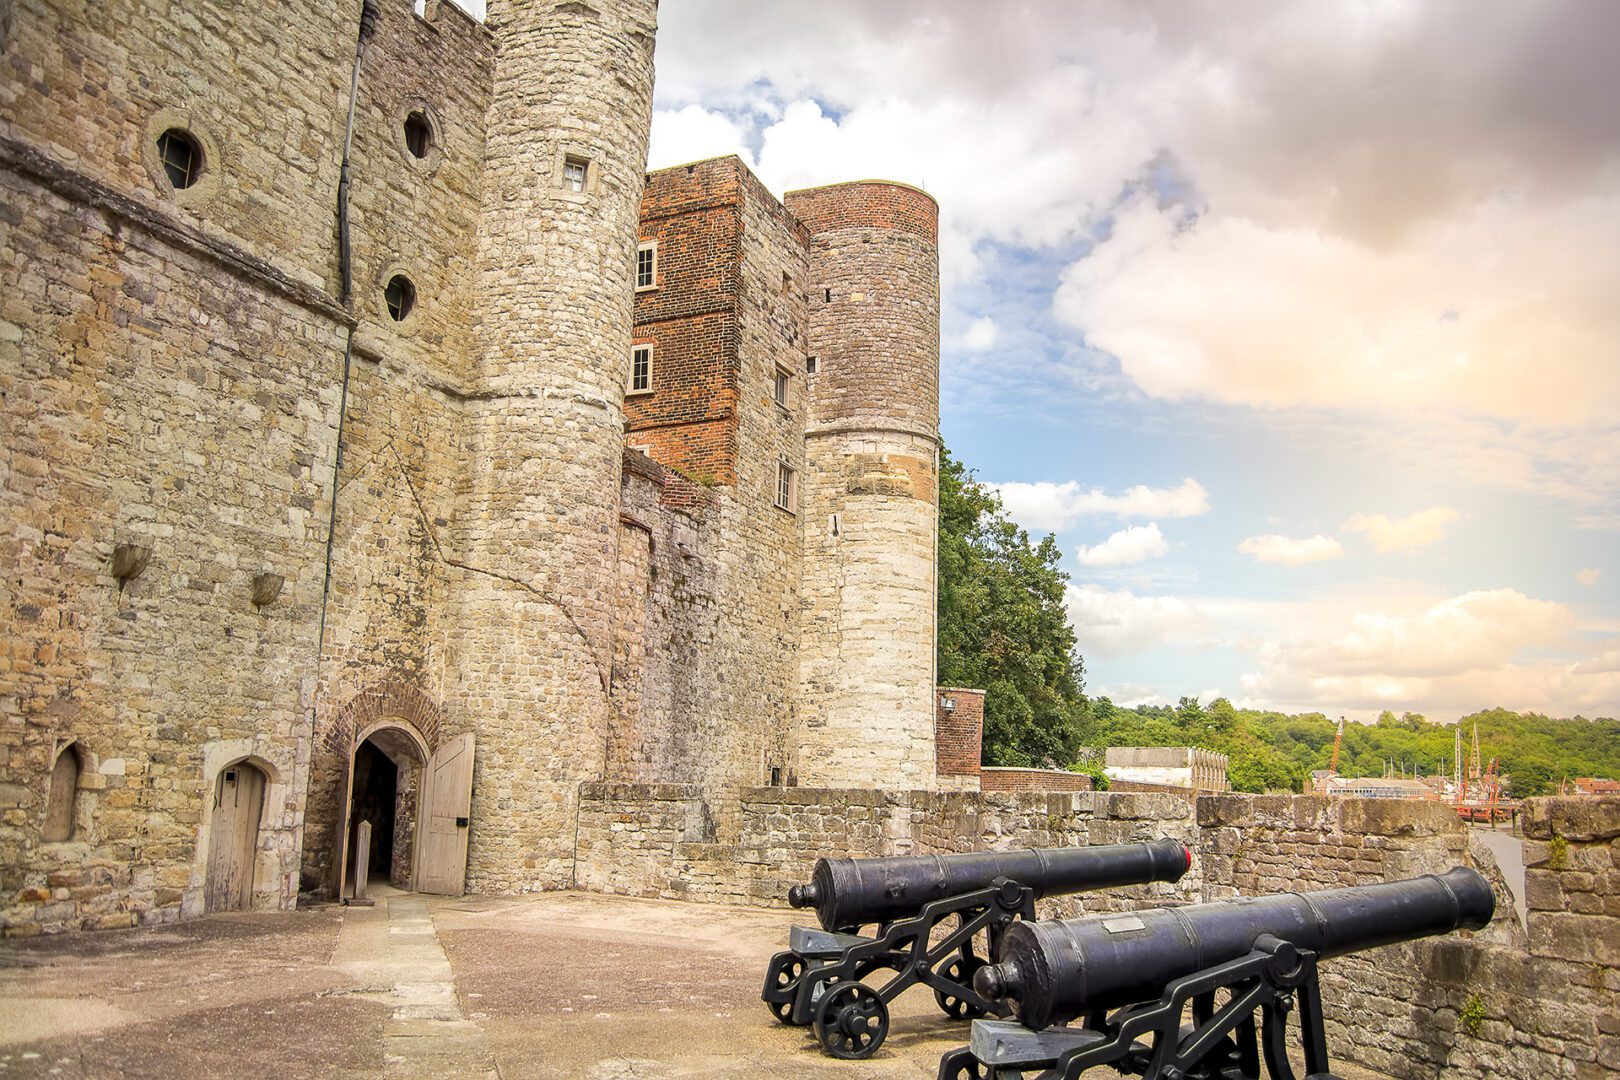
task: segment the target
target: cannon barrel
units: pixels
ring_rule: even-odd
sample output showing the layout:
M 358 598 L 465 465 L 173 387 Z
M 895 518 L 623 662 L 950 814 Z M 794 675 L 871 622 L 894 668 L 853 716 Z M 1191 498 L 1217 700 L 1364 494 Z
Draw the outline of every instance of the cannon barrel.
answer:
M 1486 878 L 1473 869 L 1458 867 L 1443 875 L 1305 893 L 1291 893 L 1061 921 L 1018 923 L 1008 929 L 996 963 L 982 968 L 974 978 L 975 991 L 992 1000 L 1013 999 L 1020 1024 L 1037 1030 L 1068 1021 L 1091 1011 L 1156 1000 L 1172 981 L 1248 955 L 1263 934 L 1326 958 L 1460 929 L 1482 929 L 1494 914 L 1495 898 Z
M 838 930 L 910 916 L 932 901 L 988 888 L 1000 877 L 1032 889 L 1037 898 L 1154 881 L 1177 881 L 1191 865 L 1191 852 L 1178 841 L 1163 839 L 1151 842 L 1083 847 L 857 859 L 818 859 L 810 883 L 791 887 L 788 902 L 795 908 L 814 908 L 823 929 Z

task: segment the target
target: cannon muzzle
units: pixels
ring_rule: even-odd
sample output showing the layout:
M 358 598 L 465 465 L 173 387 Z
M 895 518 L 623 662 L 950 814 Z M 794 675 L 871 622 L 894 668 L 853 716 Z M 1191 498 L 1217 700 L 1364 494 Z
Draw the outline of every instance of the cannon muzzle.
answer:
M 1164 839 L 1152 842 L 1084 847 L 859 859 L 819 859 L 809 883 L 790 888 L 788 897 L 791 907 L 815 907 L 820 925 L 826 930 L 840 930 L 914 916 L 929 902 L 989 888 L 999 877 L 1032 889 L 1035 898 L 1159 881 L 1175 882 L 1191 867 L 1191 851 L 1179 841 Z
M 1292 893 L 1060 921 L 1015 923 L 1004 936 L 998 962 L 976 972 L 973 988 L 987 999 L 1014 1001 L 1018 1022 L 1036 1031 L 1065 1022 L 1088 1012 L 1156 1000 L 1172 981 L 1249 955 L 1259 942 L 1284 965 L 1303 948 L 1324 959 L 1393 943 L 1487 925 L 1494 914 L 1495 898 L 1488 881 L 1476 870 L 1458 867 L 1443 875 L 1306 893 Z

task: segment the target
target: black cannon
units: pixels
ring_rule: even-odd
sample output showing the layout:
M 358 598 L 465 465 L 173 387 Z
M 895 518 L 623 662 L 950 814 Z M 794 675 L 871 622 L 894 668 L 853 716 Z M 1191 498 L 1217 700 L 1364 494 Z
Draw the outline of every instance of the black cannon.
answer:
M 975 989 L 983 998 L 1014 1001 L 1017 1023 L 978 1021 L 970 1045 L 942 1056 L 938 1080 L 993 1080 L 1016 1077 L 1038 1080 L 1076 1080 L 1086 1069 L 1102 1065 L 1155 1080 L 1259 1080 L 1261 1059 L 1272 1080 L 1294 1080 L 1286 1053 L 1287 1015 L 1297 1004 L 1308 1080 L 1329 1079 L 1316 961 L 1393 943 L 1487 925 L 1494 913 L 1495 897 L 1486 879 L 1473 869 L 1456 868 L 1443 875 L 1339 889 L 1230 900 L 1199 905 L 1011 926 L 1002 937 L 996 963 L 976 972 Z M 1083 1027 L 1052 1027 L 1083 1017 Z M 1186 1006 L 1191 1005 L 1191 1025 L 1182 1026 Z M 1259 1046 L 1256 1037 L 1256 1011 L 1261 1013 Z
M 791 929 L 789 950 L 775 954 L 768 967 L 761 999 L 784 1024 L 813 1025 L 823 1048 L 837 1058 L 864 1058 L 876 1051 L 886 1036 L 889 1024 L 887 1003 L 919 981 L 933 988 L 937 1004 L 952 1018 L 971 1018 L 1006 1008 L 974 991 L 972 977 L 987 961 L 973 950 L 976 936 L 983 934 L 986 955 L 994 955 L 1004 930 L 1018 918 L 1033 919 L 1035 899 L 1153 881 L 1177 881 L 1190 866 L 1190 850 L 1175 840 L 1075 848 L 862 859 L 818 859 L 810 883 L 790 889 L 791 906 L 815 908 L 821 929 L 797 926 Z M 877 989 L 858 980 L 885 968 L 897 974 Z M 866 925 L 876 926 L 871 937 L 858 933 Z

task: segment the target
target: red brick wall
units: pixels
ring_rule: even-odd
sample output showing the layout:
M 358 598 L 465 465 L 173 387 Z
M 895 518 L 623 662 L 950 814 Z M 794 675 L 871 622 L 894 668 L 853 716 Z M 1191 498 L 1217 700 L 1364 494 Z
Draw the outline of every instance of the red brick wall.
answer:
M 695 479 L 729 485 L 736 483 L 738 366 L 738 303 L 741 266 L 741 204 L 745 174 L 738 158 L 726 157 L 654 172 L 648 176 L 641 208 L 640 241 L 657 241 L 656 288 L 636 294 L 634 343 L 652 343 L 651 393 L 625 397 L 627 444 L 646 448 L 650 457 Z
M 1060 792 L 1089 791 L 1093 789 L 1092 779 L 1089 775 L 1056 770 L 992 767 L 984 767 L 980 773 L 980 787 L 983 792 Z
M 984 690 L 936 688 L 935 702 L 936 716 L 936 772 L 940 775 L 979 776 L 981 758 Z M 947 709 L 943 703 L 948 700 L 954 702 L 954 709 Z
M 864 228 L 894 229 L 909 232 L 936 244 L 938 239 L 938 206 L 933 198 L 921 189 L 890 181 L 856 181 L 785 193 L 784 200 L 789 210 L 814 233 L 835 229 Z

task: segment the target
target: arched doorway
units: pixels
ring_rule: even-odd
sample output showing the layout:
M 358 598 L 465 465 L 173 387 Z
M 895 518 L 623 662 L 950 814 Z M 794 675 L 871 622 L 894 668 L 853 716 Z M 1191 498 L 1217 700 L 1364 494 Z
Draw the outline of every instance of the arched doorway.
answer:
M 250 910 L 257 844 L 267 779 L 263 771 L 246 760 L 221 768 L 214 786 L 205 885 L 205 912 Z
M 385 717 L 356 732 L 349 752 L 337 842 L 337 896 L 346 900 L 354 896 L 359 822 L 370 821 L 371 842 L 364 869 L 368 879 L 383 877 L 398 888 L 460 896 L 464 890 L 469 832 L 473 761 L 473 735 L 467 732 L 441 741 L 431 752 L 419 729 L 400 717 Z
M 407 890 L 414 885 L 419 796 L 428 755 L 419 734 L 402 723 L 383 720 L 358 734 L 350 765 L 350 778 L 343 837 L 343 895 L 352 895 L 357 873 L 357 845 L 361 822 L 370 822 L 370 845 L 364 870 L 367 879 L 384 881 Z

